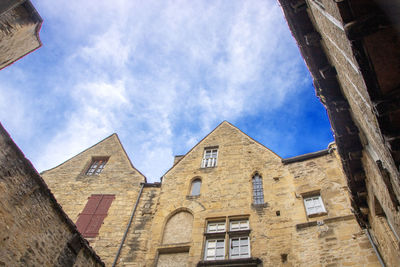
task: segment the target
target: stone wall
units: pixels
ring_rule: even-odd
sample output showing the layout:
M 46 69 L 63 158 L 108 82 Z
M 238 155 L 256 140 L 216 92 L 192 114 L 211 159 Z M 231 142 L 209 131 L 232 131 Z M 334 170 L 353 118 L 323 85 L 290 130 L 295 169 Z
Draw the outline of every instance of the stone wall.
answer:
M 107 265 L 111 265 L 116 255 L 137 198 L 139 192 L 140 184 L 145 182 L 145 177 L 133 167 L 122 146 L 117 135 L 114 134 L 58 166 L 42 173 L 42 175 L 49 187 L 54 193 L 55 197 L 72 220 L 76 222 L 80 214 L 83 210 L 90 196 L 94 194 L 105 194 L 116 195 L 99 230 L 99 234 L 95 237 L 86 238 L 90 244 Z M 109 157 L 105 167 L 99 175 L 86 175 L 86 172 L 95 157 Z
M 44 182 L 36 171 L 11 139 L 4 129 L 0 124 L 0 218 L 0 262 L 1 266 L 104 266 L 99 258 L 88 245 L 86 240 L 81 237 L 74 225 L 59 206 Z
M 400 187 L 400 179 L 398 170 L 387 144 L 377 113 L 377 104 L 383 100 L 386 94 L 393 95 L 393 91 L 398 89 L 399 83 L 398 77 L 399 73 L 399 39 L 393 28 L 385 26 L 383 31 L 372 31 L 363 38 L 355 40 L 349 40 L 349 25 L 354 22 L 349 20 L 353 20 L 357 23 L 358 19 L 362 20 L 369 16 L 379 14 L 378 6 L 374 7 L 378 1 L 365 1 L 359 4 L 359 9 L 354 2 L 352 18 L 345 15 L 337 4 L 332 1 L 322 0 L 323 9 L 314 0 L 307 0 L 310 11 L 316 29 L 321 35 L 324 48 L 331 64 L 335 67 L 343 94 L 349 103 L 352 117 L 358 128 L 364 149 L 362 153 L 362 165 L 365 171 L 368 196 L 367 201 L 369 209 L 368 220 L 374 234 L 381 235 L 381 231 L 376 228 L 380 221 L 375 222 L 376 217 L 372 215 L 374 207 L 374 200 L 375 196 L 382 205 L 385 215 L 392 225 L 392 232 L 400 233 L 400 215 L 399 211 Z M 376 236 L 377 245 L 385 261 L 391 266 L 400 260 L 399 254 L 392 249 L 387 250 L 384 248 L 399 248 L 400 240 Z M 362 51 L 366 53 L 365 58 L 354 50 L 361 41 L 363 46 Z M 374 72 L 366 76 L 365 72 L 368 67 L 361 65 L 362 61 L 367 62 Z M 371 89 L 371 82 L 375 78 L 376 87 L 381 91 Z M 392 124 L 390 129 L 396 129 L 396 119 L 391 118 Z M 374 14 L 369 13 L 371 8 Z
M 137 210 L 135 214 L 134 219 L 130 228 L 125 242 L 121 252 L 117 266 L 145 266 L 145 259 L 149 249 L 148 245 L 149 245 L 148 241 L 151 236 L 151 227 L 154 214 L 158 204 L 160 189 L 160 184 L 153 184 L 145 187 L 139 202 Z
M 39 32 L 42 22 L 42 20 L 30 2 L 31 1 L 6 1 L 0 4 L 0 69 L 1 69 L 11 64 L 20 58 L 40 47 L 41 43 L 39 37 Z
M 284 164 L 281 158 L 265 147 L 255 141 L 227 122 L 224 122 L 190 151 L 170 170 L 164 175 L 158 204 L 153 218 L 146 257 L 146 266 L 152 266 L 158 262 L 164 266 L 177 266 L 167 260 L 183 255 L 188 255 L 186 264 L 193 267 L 200 262 L 204 265 L 205 231 L 208 220 L 231 220 L 239 218 L 249 219 L 251 229 L 250 234 L 251 257 L 260 259 L 264 266 L 339 266 L 359 262 L 363 266 L 380 266 L 366 236 L 357 223 L 350 209 L 350 202 L 346 180 L 334 148 L 320 156 Z M 177 244 L 162 244 L 162 239 L 168 219 L 178 211 L 187 211 L 193 215 L 193 227 L 191 241 Z M 303 202 L 303 195 L 312 192 L 319 192 L 323 199 L 327 212 L 316 217 L 309 218 L 306 214 Z M 252 177 L 256 172 L 263 177 L 264 204 L 258 205 L 253 204 Z M 217 166 L 213 168 L 200 168 L 204 151 L 208 147 L 218 147 L 218 157 Z M 191 180 L 196 177 L 200 177 L 202 181 L 200 196 L 190 196 Z M 228 248 L 226 259 L 230 267 L 234 262 L 228 260 Z

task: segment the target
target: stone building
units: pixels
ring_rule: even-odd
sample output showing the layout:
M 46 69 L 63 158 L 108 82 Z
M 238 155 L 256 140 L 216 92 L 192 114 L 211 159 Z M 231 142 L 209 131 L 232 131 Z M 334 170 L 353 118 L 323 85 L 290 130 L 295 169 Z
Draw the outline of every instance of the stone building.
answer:
M 104 266 L 104 264 L 77 230 L 73 222 L 68 217 L 57 202 L 45 183 L 33 167 L 0 124 L 0 242 L 0 266 Z
M 339 153 L 352 195 L 352 204 L 359 223 L 369 234 L 381 256 L 381 262 L 391 266 L 400 266 L 400 177 L 399 173 L 400 163 L 400 75 L 400 2 L 391 0 L 279 0 L 286 17 L 288 24 L 312 75 L 317 95 L 326 108 L 330 119 Z
M 42 23 L 42 19 L 29 0 L 1 0 L 0 3 L 0 69 L 2 69 L 16 61 L 27 54 L 33 51 L 41 46 L 41 42 L 39 38 L 39 33 Z
M 178 155 L 173 166 L 162 176 L 162 183 L 147 183 L 145 177 L 132 166 L 116 134 L 109 137 L 58 166 L 41 174 L 61 205 L 96 252 L 108 266 L 338 266 L 381 266 L 366 234 L 359 225 L 352 211 L 346 179 L 334 143 L 325 150 L 288 159 L 283 159 L 226 121 L 222 123 L 182 157 Z
M 140 192 L 141 184 L 146 183 L 146 179 L 139 171 L 134 168 L 121 144 L 117 135 L 113 134 L 99 143 L 89 148 L 71 159 L 52 169 L 46 171 L 41 174 L 58 201 L 69 216 L 77 225 L 82 234 L 106 264 L 111 265 L 117 252 L 132 212 L 133 206 L 137 199 Z

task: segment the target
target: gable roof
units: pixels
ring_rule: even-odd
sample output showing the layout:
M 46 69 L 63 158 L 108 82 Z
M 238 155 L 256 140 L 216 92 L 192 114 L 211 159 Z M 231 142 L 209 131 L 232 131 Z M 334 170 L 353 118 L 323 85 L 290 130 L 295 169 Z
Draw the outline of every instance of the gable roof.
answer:
M 98 142 L 86 149 L 77 154 L 63 162 L 56 166 L 47 170 L 41 172 L 40 174 L 42 174 L 46 172 L 54 169 L 66 163 L 77 156 L 78 156 L 84 153 L 111 138 L 115 136 L 125 155 L 129 162 L 131 167 L 141 175 L 144 177 L 145 181 L 145 183 L 147 183 L 147 179 L 145 175 L 143 174 L 136 168 L 134 166 L 121 142 L 117 133 L 114 133 L 109 136 Z
M 203 138 L 185 154 L 171 167 L 162 175 L 161 179 L 162 181 L 162 177 L 163 177 L 175 167 L 192 151 L 201 143 L 214 132 L 224 124 L 226 124 L 238 131 L 242 134 L 246 136 L 246 137 L 260 145 L 264 148 L 271 152 L 275 155 L 281 159 L 282 159 L 280 156 L 270 149 L 261 143 L 251 137 L 229 122 L 225 120 L 224 120 L 217 126 L 208 134 Z

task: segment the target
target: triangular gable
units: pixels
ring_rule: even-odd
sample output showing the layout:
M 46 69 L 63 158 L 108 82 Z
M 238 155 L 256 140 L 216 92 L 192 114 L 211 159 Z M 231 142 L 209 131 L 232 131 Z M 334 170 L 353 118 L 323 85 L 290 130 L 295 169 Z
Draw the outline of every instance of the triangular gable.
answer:
M 115 136 L 117 140 L 117 141 L 121 148 L 123 152 L 131 167 L 140 174 L 144 178 L 146 183 L 147 183 L 147 179 L 145 175 L 143 174 L 136 168 L 134 166 L 121 142 L 117 133 L 114 133 L 100 141 L 86 149 L 77 154 L 58 165 L 54 167 L 47 170 L 43 171 L 40 173 L 41 175 L 45 173 L 46 172 L 53 170 L 65 164 L 74 158 L 84 153 L 101 144 L 114 137 Z
M 194 146 L 177 162 L 162 175 L 163 178 L 166 175 L 173 169 L 189 154 L 197 147 L 206 139 L 219 128 L 224 124 L 226 124 L 230 126 L 234 129 L 239 132 L 265 149 L 266 149 L 275 155 L 279 158 L 282 159 L 280 156 L 267 147 L 256 140 L 249 136 L 238 128 L 229 122 L 225 120 L 224 120 L 217 126 L 208 134 L 203 138 Z

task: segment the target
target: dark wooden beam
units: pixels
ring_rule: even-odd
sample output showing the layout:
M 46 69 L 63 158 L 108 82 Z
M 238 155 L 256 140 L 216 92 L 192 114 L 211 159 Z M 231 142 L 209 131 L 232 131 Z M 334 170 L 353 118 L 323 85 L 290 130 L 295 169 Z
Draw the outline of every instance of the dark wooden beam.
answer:
M 349 22 L 344 26 L 345 32 L 349 40 L 357 40 L 361 39 L 378 31 L 386 28 L 390 26 L 390 23 L 386 16 L 379 14 L 373 14 L 363 17 L 357 19 L 357 20 Z

